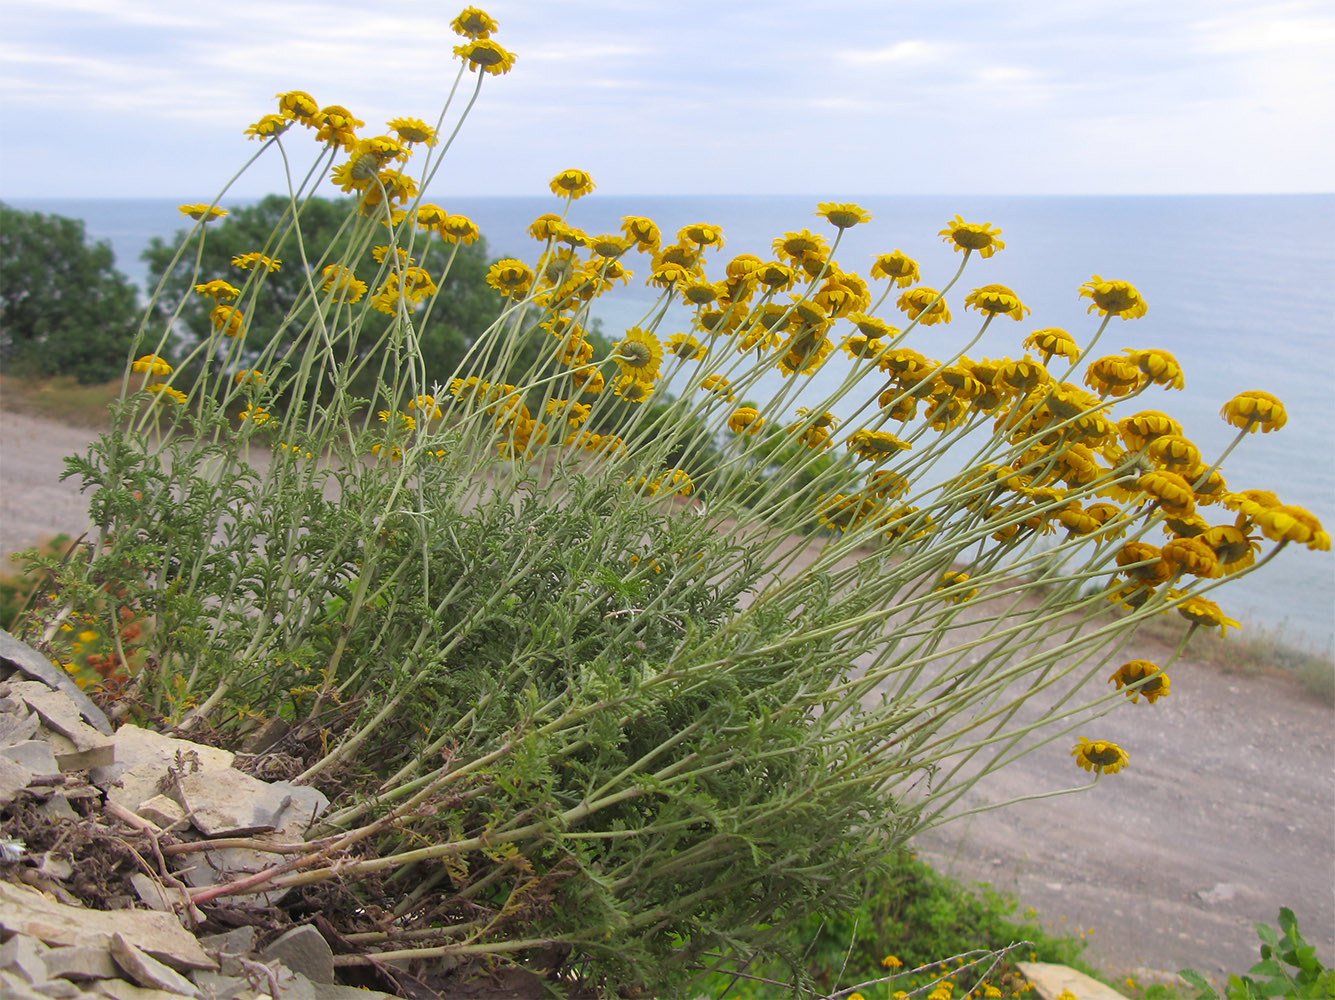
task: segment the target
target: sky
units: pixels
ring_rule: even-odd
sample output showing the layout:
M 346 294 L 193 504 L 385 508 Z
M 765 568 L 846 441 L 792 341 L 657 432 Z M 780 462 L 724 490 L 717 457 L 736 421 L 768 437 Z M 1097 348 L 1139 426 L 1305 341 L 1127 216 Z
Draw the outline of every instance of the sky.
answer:
M 495 39 L 518 56 L 511 74 L 488 78 L 435 183 L 467 195 L 541 195 L 550 176 L 569 166 L 590 171 L 606 194 L 1085 194 L 1329 192 L 1335 182 L 1335 5 L 1328 0 L 1005 0 L 764 0 L 680 0 L 507 0 L 483 5 L 501 25 Z M 392 116 L 436 120 L 459 67 L 449 22 L 458 9 L 435 1 L 231 0 L 225 5 L 177 0 L 0 0 L 0 198 L 178 196 L 208 202 L 260 145 L 243 137 L 245 126 L 276 109 L 275 93 L 302 88 L 323 104 L 346 105 L 377 135 Z M 236 198 L 286 189 L 280 161 L 268 153 L 228 190 Z M 291 169 L 302 172 L 317 152 L 312 139 L 290 142 Z M 465 95 L 477 79 L 465 73 Z

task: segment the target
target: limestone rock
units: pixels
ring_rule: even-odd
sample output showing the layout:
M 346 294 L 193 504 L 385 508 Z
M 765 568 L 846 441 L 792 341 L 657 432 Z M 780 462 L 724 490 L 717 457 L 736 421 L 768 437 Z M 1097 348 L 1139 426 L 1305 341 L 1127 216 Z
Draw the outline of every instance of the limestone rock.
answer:
M 192 770 L 209 771 L 230 768 L 234 755 L 228 751 L 166 736 L 153 730 L 145 729 L 133 724 L 124 724 L 114 734 L 114 761 L 110 766 L 94 768 L 89 779 L 105 790 L 131 769 L 142 768 L 137 774 L 151 777 L 149 790 L 133 802 L 123 801 L 118 802 L 133 810 L 146 799 L 157 793 L 157 783 L 170 767 L 180 767 L 183 772 Z
M 61 734 L 52 732 L 45 735 L 61 772 L 82 771 L 112 763 L 113 757 L 113 747 L 111 741 L 105 738 L 105 743 L 98 745 L 87 745 L 81 746 Z
M 180 1000 L 182 995 L 173 992 L 139 986 L 122 979 L 111 979 L 97 982 L 93 987 L 96 996 L 105 997 L 109 1000 Z
M 148 955 L 120 933 L 114 933 L 111 940 L 110 951 L 117 964 L 140 986 L 172 992 L 183 996 L 202 997 L 197 988 L 187 979 L 179 973 Z
M 183 775 L 177 785 L 178 798 L 194 826 L 207 837 L 241 836 L 275 829 L 277 817 L 291 803 L 291 797 L 282 790 L 236 770 L 228 770 Z
M 262 954 L 263 961 L 278 960 L 288 968 L 316 983 L 334 983 L 334 966 L 332 949 L 314 926 L 306 925 L 289 930 L 269 945 Z
M 1100 982 L 1076 970 L 1060 964 L 1027 962 L 1017 962 L 1017 968 L 1034 986 L 1040 1000 L 1055 1000 L 1065 991 L 1069 991 L 1081 1000 L 1124 1000 L 1121 994 Z
M 48 978 L 45 964 L 41 956 L 46 950 L 42 944 L 34 938 L 18 935 L 0 945 L 0 969 L 8 970 L 16 974 L 28 983 L 40 982 Z
M 216 965 L 190 933 L 170 914 L 139 910 L 101 911 L 59 903 L 26 886 L 0 882 L 0 930 L 35 937 L 50 946 L 84 945 L 96 948 L 107 948 L 114 934 L 119 933 L 143 951 L 177 969 L 208 969 Z
M 71 758 L 72 754 L 56 749 L 56 758 L 62 770 L 84 769 L 111 763 L 113 759 L 112 738 L 85 722 L 77 705 L 62 691 L 54 691 L 40 681 L 25 681 L 10 685 L 11 695 L 19 698 L 35 712 L 46 726 L 72 744 L 75 758 L 68 762 L 61 757 Z
M 142 817 L 165 829 L 173 826 L 178 823 L 185 821 L 186 815 L 182 806 L 174 800 L 164 795 L 156 795 L 140 803 L 135 811 Z
M 0 805 L 5 805 L 12 801 L 19 792 L 28 787 L 34 776 L 27 768 L 8 759 L 0 757 Z
M 112 728 L 104 713 L 79 689 L 65 672 L 54 665 L 45 657 L 0 628 L 0 664 L 17 671 L 22 675 L 41 682 L 51 689 L 60 691 L 75 705 L 81 715 L 94 729 L 105 735 L 111 734 Z
M 0 704 L 0 746 L 7 746 L 30 739 L 37 730 L 39 722 L 38 717 L 27 708 L 26 704 L 7 697 L 2 701 L 10 704 Z
M 50 744 L 44 740 L 38 739 L 19 742 L 0 748 L 0 759 L 5 759 L 23 766 L 35 776 L 47 776 L 59 774 L 60 770 Z
M 45 965 L 47 977 L 51 979 L 88 980 L 115 978 L 118 974 L 116 966 L 108 952 L 103 949 L 77 945 L 52 948 L 43 953 L 41 957 Z
M 282 863 L 291 855 L 246 848 L 223 848 L 174 857 L 172 864 L 176 874 L 193 887 L 199 888 L 223 884 L 258 873 Z M 234 896 L 231 904 L 242 908 L 274 906 L 292 890 L 284 889 Z M 300 838 L 289 837 L 278 834 L 260 834 L 253 839 L 262 842 L 268 841 L 285 846 L 300 842 Z

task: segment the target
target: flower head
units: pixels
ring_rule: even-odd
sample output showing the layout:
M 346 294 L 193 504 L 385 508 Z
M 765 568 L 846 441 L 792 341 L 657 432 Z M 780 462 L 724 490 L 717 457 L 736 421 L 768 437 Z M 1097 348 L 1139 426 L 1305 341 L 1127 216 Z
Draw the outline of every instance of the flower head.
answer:
M 231 260 L 232 265 L 244 270 L 249 270 L 255 267 L 259 267 L 271 272 L 277 271 L 281 265 L 281 260 L 272 258 L 258 252 L 251 252 L 241 255 L 233 256 Z
M 1316 517 L 1303 508 L 1289 505 L 1279 505 L 1258 510 L 1252 518 L 1266 537 L 1275 542 L 1293 542 L 1304 545 L 1313 550 L 1330 551 L 1331 539 Z
M 725 241 L 721 227 L 710 224 L 698 223 L 683 227 L 678 233 L 678 241 L 688 240 L 702 247 L 722 248 Z
M 923 286 L 906 290 L 897 301 L 898 308 L 906 312 L 910 320 L 917 320 L 921 325 L 928 326 L 940 323 L 950 323 L 951 316 L 944 298 L 934 289 Z
M 817 214 L 823 217 L 838 229 L 843 230 L 872 220 L 872 215 L 854 203 L 819 203 Z
M 441 236 L 449 242 L 469 245 L 477 241 L 481 237 L 477 226 L 467 217 L 460 215 L 449 215 L 438 227 Z
M 396 133 L 401 142 L 411 144 L 420 143 L 433 147 L 437 141 L 436 130 L 420 119 L 410 118 L 396 118 L 387 122 L 387 127 Z
M 661 243 L 661 234 L 659 228 L 650 218 L 632 216 L 623 218 L 621 229 L 626 236 L 636 242 L 639 250 L 652 252 L 657 251 Z
M 554 194 L 572 199 L 577 199 L 591 192 L 596 186 L 591 176 L 586 171 L 572 168 L 561 171 L 550 182 L 549 186 Z
M 873 278 L 882 277 L 890 279 L 900 287 L 905 287 L 920 280 L 919 265 L 896 248 L 893 252 L 877 255 L 869 273 Z
M 1119 691 L 1125 689 L 1126 696 L 1134 703 L 1138 703 L 1140 696 L 1144 696 L 1149 704 L 1153 704 L 1157 699 L 1168 695 L 1170 684 L 1168 676 L 1155 664 L 1149 661 L 1139 659 L 1126 662 L 1115 671 L 1108 679 L 1110 683 L 1114 683 Z
M 977 224 L 973 223 L 965 223 L 960 215 L 956 215 L 947 228 L 938 232 L 945 242 L 953 244 L 954 249 L 961 252 L 977 251 L 981 257 L 990 258 L 997 250 L 1004 249 L 1005 243 L 999 239 L 1002 231 L 992 227 L 990 223 Z
M 655 386 L 653 379 L 641 379 L 632 374 L 627 373 L 619 376 L 615 381 L 613 387 L 613 393 L 631 403 L 642 403 L 650 397 L 653 393 Z
M 718 375 L 709 375 L 700 381 L 700 388 L 717 396 L 725 401 L 730 402 L 736 398 L 727 379 Z
M 729 429 L 738 434 L 742 433 L 753 434 L 758 432 L 762 428 L 764 421 L 757 410 L 753 407 L 740 407 L 731 414 L 727 422 Z
M 1091 741 L 1079 736 L 1078 742 L 1071 752 L 1078 765 L 1088 771 L 1100 773 L 1115 773 L 1126 766 L 1129 759 L 1127 755 L 1117 744 L 1107 741 Z
M 227 215 L 228 211 L 219 207 L 205 204 L 185 204 L 177 207 L 181 214 L 186 215 L 197 221 L 207 222 Z
M 241 309 L 227 304 L 221 303 L 214 306 L 210 313 L 210 319 L 213 327 L 221 332 L 224 336 L 233 338 L 240 336 L 244 329 L 244 315 Z
M 1043 364 L 1050 364 L 1052 356 L 1059 356 L 1073 361 L 1080 355 L 1080 349 L 1073 336 L 1065 330 L 1058 328 L 1045 328 L 1034 332 L 1022 343 L 1025 348 L 1034 350 L 1043 355 Z
M 683 333 L 678 333 L 670 336 L 667 341 L 668 351 L 680 359 L 688 361 L 693 360 L 701 360 L 707 352 L 707 348 L 701 344 L 696 337 Z
M 268 114 L 263 116 L 256 122 L 248 126 L 244 133 L 248 138 L 267 139 L 280 135 L 290 127 L 291 120 L 281 115 Z
M 187 395 L 183 392 L 171 386 L 161 383 L 146 386 L 146 391 L 158 394 L 159 399 L 166 398 L 177 404 L 184 404 L 187 400 Z
M 658 374 L 663 355 L 662 345 L 654 333 L 634 327 L 627 331 L 626 336 L 612 345 L 614 350 L 613 359 L 622 373 L 644 380 L 652 381 Z
M 534 279 L 534 275 L 527 265 L 516 259 L 507 258 L 498 261 L 490 267 L 485 279 L 488 285 L 507 297 L 521 297 L 527 293 Z
M 1287 423 L 1287 415 L 1283 403 L 1276 397 L 1269 393 L 1258 390 L 1248 390 L 1238 394 L 1221 408 L 1221 416 L 1231 425 L 1253 434 L 1258 428 L 1264 433 L 1280 429 Z
M 172 366 L 163 359 L 155 354 L 147 354 L 132 362 L 131 368 L 133 372 L 161 376 L 169 375 L 173 370 Z
M 1099 311 L 1100 315 L 1109 316 L 1118 316 L 1125 320 L 1144 316 L 1148 309 L 1147 304 L 1136 289 L 1128 282 L 1117 280 L 1106 280 L 1096 274 L 1087 282 L 1080 287 L 1079 296 L 1093 300 L 1087 312 Z
M 1030 312 L 1029 308 L 1023 305 L 1016 294 L 1008 287 L 996 284 L 990 284 L 974 290 L 965 297 L 965 309 L 972 308 L 989 315 L 1006 315 L 1016 321 L 1021 321 L 1026 313 Z
M 471 6 L 465 8 L 449 25 L 455 33 L 470 39 L 481 39 L 488 38 L 492 32 L 499 30 L 498 23 L 484 11 Z
M 1169 388 L 1183 389 L 1185 383 L 1184 374 L 1175 357 L 1167 351 L 1156 349 L 1137 350 L 1128 348 L 1124 350 L 1150 382 Z
M 307 125 L 314 125 L 313 119 L 319 109 L 319 105 L 307 92 L 295 90 L 274 95 L 279 99 L 279 110 L 282 117 L 302 122 Z
M 239 289 L 225 281 L 216 279 L 209 282 L 195 285 L 194 289 L 197 294 L 216 299 L 234 299 L 241 293 Z
M 477 38 L 464 45 L 458 46 L 453 49 L 454 54 L 459 56 L 468 63 L 470 71 L 480 70 L 485 73 L 493 75 L 500 75 L 508 72 L 514 66 L 516 56 L 488 38 Z
M 1240 623 L 1224 615 L 1218 605 L 1202 597 L 1189 597 L 1177 605 L 1179 615 L 1196 625 L 1202 625 L 1207 627 L 1220 626 L 1221 636 L 1226 633 L 1227 627 L 1241 628 Z

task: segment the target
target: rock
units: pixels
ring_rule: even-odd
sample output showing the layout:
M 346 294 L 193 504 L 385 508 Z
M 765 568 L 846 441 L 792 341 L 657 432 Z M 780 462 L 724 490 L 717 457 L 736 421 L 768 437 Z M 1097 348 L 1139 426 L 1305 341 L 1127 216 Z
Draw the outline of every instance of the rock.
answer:
M 1120 993 L 1083 973 L 1063 965 L 1047 963 L 1017 962 L 1017 968 L 1034 986 L 1040 1000 L 1057 1000 L 1063 991 L 1069 991 L 1081 1000 L 1125 1000 Z
M 83 719 L 101 734 L 110 735 L 113 729 L 104 713 L 80 690 L 64 671 L 55 666 L 45 657 L 0 628 L 0 663 L 65 695 L 76 707 Z
M 192 887 L 199 888 L 224 884 L 265 870 L 280 864 L 290 856 L 246 848 L 224 848 L 177 856 L 173 860 L 174 871 Z M 232 898 L 232 905 L 244 908 L 266 907 L 274 905 L 287 895 L 290 889 L 284 889 L 236 896 Z M 286 837 L 276 834 L 263 834 L 253 838 L 261 842 L 269 841 L 286 845 L 300 842 L 299 838 Z
M 12 703 L 15 707 L 11 708 L 7 705 L 0 709 L 0 747 L 2 747 L 29 740 L 38 728 L 39 718 L 27 708 L 26 704 L 6 697 L 5 702 Z
M 164 885 L 140 871 L 130 877 L 130 881 L 141 901 L 152 910 L 177 914 L 188 929 L 203 923 L 205 917 L 193 904 L 185 891 L 178 887 Z
M 68 905 L 48 899 L 42 893 L 24 886 L 0 881 L 0 928 L 8 932 L 32 936 L 51 946 L 84 945 L 97 948 L 106 948 L 115 934 L 119 933 L 142 950 L 177 969 L 211 969 L 217 966 L 190 933 L 170 914 L 139 910 L 102 911 Z
M 178 799 L 195 827 L 207 837 L 241 836 L 275 829 L 277 816 L 290 804 L 291 797 L 264 782 L 238 771 L 230 770 L 183 775 L 177 784 Z
M 117 802 L 133 811 L 142 802 L 158 793 L 158 783 L 172 766 L 183 770 L 211 771 L 229 768 L 235 756 L 228 751 L 196 744 L 187 740 L 173 738 L 132 724 L 124 724 L 114 734 L 114 762 L 108 766 L 95 768 L 90 775 L 90 781 L 107 791 L 119 779 L 127 794 Z M 132 783 L 123 781 L 123 776 L 132 769 L 140 783 L 140 791 L 128 791 Z
M 81 747 L 71 740 L 61 734 L 52 732 L 43 737 L 49 744 L 61 772 L 82 771 L 112 763 L 113 758 L 113 746 L 109 739 L 102 745 Z
M 41 956 L 46 950 L 40 942 L 31 937 L 16 935 L 0 946 L 0 968 L 12 971 L 29 983 L 41 982 L 48 978 L 46 966 Z
M 50 746 L 46 741 L 38 739 L 19 742 L 0 748 L 0 759 L 9 760 L 26 768 L 35 776 L 47 776 L 59 774 L 60 770 Z
M 183 996 L 201 997 L 198 989 L 182 975 L 144 952 L 119 932 L 112 935 L 110 949 L 112 958 L 138 985 L 176 993 Z
M 334 983 L 334 966 L 332 949 L 314 926 L 306 925 L 289 930 L 274 941 L 263 951 L 261 956 L 264 961 L 278 960 L 288 968 L 316 983 Z
M 76 984 L 66 979 L 52 979 L 39 984 L 34 984 L 32 988 L 39 995 L 55 1000 L 73 1000 L 73 998 L 82 996 L 82 992 Z
M 196 985 L 205 995 L 216 1000 L 232 1000 L 251 988 L 249 979 L 242 974 L 238 965 L 237 970 L 231 973 L 201 972 L 195 974 Z
M 1212 904 L 1230 901 L 1238 894 L 1239 886 L 1231 883 L 1217 883 L 1212 889 L 1199 891 L 1195 894 L 1204 902 Z
M 113 978 L 118 975 L 117 967 L 108 952 L 103 949 L 77 945 L 52 948 L 43 953 L 41 957 L 45 964 L 47 979 L 89 980 Z
M 328 798 L 317 789 L 309 786 L 296 785 L 285 781 L 278 781 L 270 784 L 270 788 L 279 791 L 290 799 L 284 808 L 279 809 L 275 817 L 275 829 L 281 832 L 301 836 L 325 810 L 329 804 Z
M 81 761 L 78 767 L 62 765 L 63 770 L 83 769 L 111 763 L 113 759 L 112 738 L 85 722 L 76 704 L 62 691 L 54 691 L 39 681 L 26 681 L 11 685 L 11 694 L 21 699 L 36 713 L 47 727 L 71 742 Z M 56 760 L 60 761 L 61 755 L 58 751 Z
M 109 1000 L 179 1000 L 181 995 L 172 992 L 142 987 L 121 979 L 113 979 L 97 982 L 93 987 L 97 996 L 109 998 Z
M 182 806 L 174 800 L 164 795 L 157 795 L 140 803 L 135 811 L 143 818 L 148 820 L 165 829 L 186 821 L 186 815 Z
M 38 808 L 38 812 L 49 820 L 60 822 L 74 822 L 80 818 L 78 814 L 71 806 L 67 795 L 62 792 L 53 792 L 45 802 Z
M 12 801 L 18 793 L 27 787 L 35 776 L 27 768 L 8 759 L 0 757 L 0 805 L 5 805 Z
M 36 992 L 32 984 L 14 971 L 0 969 L 0 996 L 8 1000 L 47 1000 L 43 994 Z
M 225 933 L 199 938 L 200 943 L 209 953 L 217 956 L 221 973 L 226 976 L 234 976 L 243 974 L 238 957 L 248 955 L 252 950 L 257 933 L 253 926 L 243 925 Z

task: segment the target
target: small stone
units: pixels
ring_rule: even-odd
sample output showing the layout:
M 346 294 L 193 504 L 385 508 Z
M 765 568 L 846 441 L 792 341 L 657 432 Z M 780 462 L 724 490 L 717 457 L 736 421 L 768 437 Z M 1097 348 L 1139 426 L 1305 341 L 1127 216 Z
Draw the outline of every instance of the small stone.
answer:
M 1238 894 L 1239 889 L 1237 885 L 1229 883 L 1217 883 L 1212 889 L 1199 891 L 1195 894 L 1204 902 L 1212 904 L 1230 901 Z
M 98 997 L 106 997 L 110 1000 L 180 1000 L 180 995 L 173 992 L 142 987 L 121 979 L 111 979 L 97 982 L 92 987 Z
M 174 860 L 174 871 L 192 887 L 199 888 L 219 885 L 261 872 L 282 863 L 289 856 L 246 848 L 225 848 L 178 856 Z M 283 889 L 232 896 L 232 905 L 242 908 L 258 908 L 277 905 L 292 889 Z M 277 843 L 288 844 L 300 841 L 274 834 L 262 834 L 253 838 L 259 841 L 272 840 Z
M 73 741 L 61 734 L 52 732 L 47 734 L 45 738 L 54 754 L 60 772 L 82 771 L 112 763 L 114 752 L 112 742 L 104 737 L 105 743 L 98 745 L 80 747 Z
M 28 787 L 34 776 L 26 767 L 4 758 L 0 758 L 0 805 L 5 805 L 12 801 L 19 792 Z
M 218 956 L 221 974 L 228 976 L 241 975 L 243 970 L 238 958 L 249 954 L 253 948 L 256 936 L 256 928 L 247 924 L 224 933 L 199 938 L 199 942 L 209 953 Z
M 33 985 L 34 992 L 51 1000 L 72 1000 L 76 997 L 82 996 L 82 992 L 76 984 L 66 979 L 52 979 L 45 982 Z
M 48 978 L 45 964 L 41 956 L 46 950 L 42 943 L 34 938 L 21 934 L 17 934 L 0 946 L 0 968 L 12 971 L 29 983 L 39 982 Z
M 135 811 L 141 817 L 148 820 L 165 829 L 173 826 L 186 820 L 186 814 L 181 805 L 174 800 L 164 795 L 157 795 L 145 801 L 141 802 Z
M 29 981 L 13 971 L 0 969 L 0 996 L 8 1000 L 47 1000 L 43 994 L 37 992 Z
M 49 776 L 61 773 L 49 743 L 43 740 L 27 740 L 0 748 L 0 759 L 5 759 L 21 765 L 27 769 L 35 776 Z
M 290 969 L 317 983 L 332 983 L 334 979 L 334 966 L 332 949 L 314 926 L 306 925 L 291 929 L 272 942 L 262 953 L 262 959 L 266 961 L 277 960 Z
M 241 972 L 238 964 L 237 971 L 229 973 L 201 972 L 195 975 L 196 985 L 204 994 L 218 1000 L 232 1000 L 250 988 L 250 980 Z
M 286 781 L 278 781 L 270 784 L 270 788 L 280 793 L 289 800 L 277 812 L 274 819 L 275 830 L 301 836 L 328 807 L 330 801 L 322 792 L 310 786 L 296 785 Z
M 137 872 L 130 877 L 131 884 L 141 901 L 152 910 L 177 914 L 188 914 L 190 919 L 183 919 L 182 923 L 189 927 L 196 926 L 205 919 L 202 913 L 195 908 L 187 893 L 182 888 L 164 885 L 142 872 Z
M 115 978 L 119 973 L 110 955 L 103 949 L 76 945 L 48 949 L 41 957 L 45 965 L 47 977 L 51 979 L 86 980 Z
M 228 751 L 166 736 L 158 732 L 127 723 L 115 731 L 114 738 L 114 764 L 92 770 L 89 778 L 103 790 L 132 768 L 150 765 L 146 770 L 153 773 L 150 789 L 133 802 L 123 803 L 127 808 L 133 809 L 141 802 L 155 794 L 157 783 L 170 767 L 177 766 L 178 755 L 183 765 L 188 769 L 210 771 L 230 768 L 234 755 Z
M 63 691 L 51 691 L 43 682 L 27 681 L 11 685 L 11 692 L 28 704 L 46 726 L 71 741 L 82 754 L 103 747 L 107 755 L 111 755 L 112 739 L 85 722 L 78 707 Z M 112 763 L 109 756 L 106 761 L 101 763 Z
M 148 955 L 119 933 L 115 933 L 111 940 L 111 955 L 122 970 L 141 986 L 173 992 L 183 996 L 200 997 L 198 989 L 187 979 L 179 973 Z
M 53 793 L 38 808 L 38 813 L 50 820 L 57 822 L 75 822 L 79 820 L 79 815 L 71 806 L 67 795 L 58 791 Z
M 271 830 L 275 827 L 277 815 L 289 804 L 290 798 L 266 783 L 236 770 L 229 770 L 183 775 L 177 784 L 179 799 L 194 826 L 208 837 L 240 836 Z
M 0 711 L 0 748 L 31 739 L 38 726 L 38 717 L 23 703 L 6 697 L 5 702 L 11 702 L 17 707 L 13 710 L 4 709 Z

